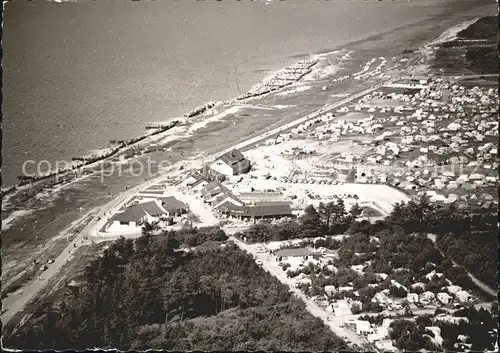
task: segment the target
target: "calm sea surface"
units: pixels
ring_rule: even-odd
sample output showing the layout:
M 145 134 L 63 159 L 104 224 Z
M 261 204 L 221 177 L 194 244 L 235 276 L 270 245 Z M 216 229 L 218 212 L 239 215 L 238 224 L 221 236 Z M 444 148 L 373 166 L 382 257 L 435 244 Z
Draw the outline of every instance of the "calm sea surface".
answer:
M 345 44 L 446 13 L 453 6 L 478 5 L 473 1 L 355 1 L 293 1 L 265 3 L 243 1 L 201 2 L 187 1 L 129 2 L 42 3 L 21 1 L 5 4 L 3 31 L 4 69 L 3 96 L 3 188 L 14 184 L 25 160 L 54 162 L 85 154 L 88 150 L 106 146 L 109 140 L 130 138 L 142 134 L 147 123 L 162 121 L 181 115 L 209 100 L 224 100 L 238 96 L 237 81 L 241 91 L 245 91 L 271 72 L 292 62 L 300 55 L 339 48 Z

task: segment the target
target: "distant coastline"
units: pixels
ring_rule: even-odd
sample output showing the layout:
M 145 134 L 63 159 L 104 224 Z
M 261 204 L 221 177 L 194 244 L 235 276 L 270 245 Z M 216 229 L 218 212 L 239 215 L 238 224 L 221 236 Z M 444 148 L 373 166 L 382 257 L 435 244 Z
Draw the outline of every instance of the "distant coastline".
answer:
M 72 169 L 68 170 L 54 170 L 47 174 L 31 177 L 25 177 L 21 176 L 19 183 L 6 189 L 2 189 L 0 193 L 1 197 L 12 196 L 18 191 L 23 191 L 35 184 L 45 181 L 56 175 L 61 176 L 68 176 L 48 185 L 49 187 L 64 184 L 74 180 L 74 171 L 90 168 L 92 164 L 102 162 L 129 148 L 134 146 L 148 137 L 156 135 L 169 130 L 179 123 L 179 119 L 165 125 L 151 126 L 147 126 L 148 133 L 125 141 L 109 141 L 119 145 L 110 149 L 108 153 L 102 154 L 98 156 L 88 157 L 83 156 L 77 157 L 73 157 L 73 161 L 78 161 Z M 277 71 L 265 78 L 255 85 L 246 93 L 229 101 L 223 103 L 230 104 L 238 101 L 242 101 L 263 96 L 276 91 L 301 80 L 305 76 L 312 72 L 313 68 L 318 62 L 318 54 L 309 54 L 310 60 L 300 60 Z M 203 115 L 206 111 L 214 107 L 217 103 L 210 101 L 184 115 L 184 118 L 189 119 Z M 459 27 L 462 31 L 468 28 L 478 20 L 471 21 L 463 21 L 459 24 L 454 26 L 443 33 L 440 38 L 445 34 Z M 88 175 L 95 171 L 89 171 Z M 466 28 L 463 24 L 467 24 Z M 429 42 L 432 43 L 437 40 Z

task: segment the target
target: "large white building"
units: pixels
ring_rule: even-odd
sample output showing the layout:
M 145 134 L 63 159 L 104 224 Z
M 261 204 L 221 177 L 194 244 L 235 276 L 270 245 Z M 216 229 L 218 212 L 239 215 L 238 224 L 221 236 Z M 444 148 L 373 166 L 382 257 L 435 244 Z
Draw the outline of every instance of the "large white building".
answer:
M 217 158 L 210 168 L 226 176 L 231 176 L 246 173 L 250 170 L 251 166 L 249 160 L 245 158 L 241 152 L 237 149 L 233 149 L 233 150 L 224 154 Z

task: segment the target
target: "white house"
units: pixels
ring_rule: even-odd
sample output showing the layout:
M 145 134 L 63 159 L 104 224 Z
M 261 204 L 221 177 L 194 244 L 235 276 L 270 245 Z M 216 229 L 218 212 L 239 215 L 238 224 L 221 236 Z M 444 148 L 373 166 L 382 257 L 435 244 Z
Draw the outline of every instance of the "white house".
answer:
M 242 153 L 239 150 L 235 149 L 222 155 L 214 161 L 210 168 L 224 175 L 229 176 L 237 175 L 239 174 L 246 173 L 251 169 L 250 161 L 244 157 Z
M 413 289 L 418 288 L 424 289 L 425 288 L 425 284 L 422 282 L 417 282 L 415 283 L 410 286 L 412 290 Z
M 324 287 L 325 293 L 329 296 L 331 296 L 335 294 L 336 293 L 336 289 L 335 286 L 331 285 L 327 285 Z
M 461 288 L 463 287 L 461 287 L 457 285 L 451 285 L 446 287 L 447 291 L 451 294 L 455 294 L 463 289 Z
M 425 276 L 427 278 L 425 279 L 431 280 L 434 276 L 438 276 L 436 277 L 441 278 L 443 275 L 443 273 L 438 273 L 434 270 L 433 270 Z
M 451 303 L 452 299 L 452 297 L 447 293 L 443 292 L 440 292 L 437 294 L 437 298 L 443 305 L 447 305 Z
M 315 258 L 319 258 L 323 255 L 319 252 L 312 251 L 308 249 L 304 248 L 295 248 L 293 249 L 281 249 L 275 252 L 275 256 L 281 261 L 287 261 L 296 258 L 303 260 L 311 260 Z
M 355 289 L 351 286 L 342 286 L 338 288 L 338 291 L 341 292 L 347 292 L 352 291 Z
M 356 333 L 359 335 L 367 335 L 373 333 L 373 329 L 372 329 L 369 321 L 363 320 L 358 320 L 355 322 L 356 328 Z

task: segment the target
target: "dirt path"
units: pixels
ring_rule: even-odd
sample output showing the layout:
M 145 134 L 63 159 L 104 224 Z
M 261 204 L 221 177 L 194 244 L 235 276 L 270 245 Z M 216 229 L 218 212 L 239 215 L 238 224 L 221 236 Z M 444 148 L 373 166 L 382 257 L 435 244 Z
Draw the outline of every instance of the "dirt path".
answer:
M 320 319 L 331 329 L 333 333 L 349 342 L 352 345 L 365 346 L 369 344 L 365 337 L 357 335 L 356 333 L 344 327 L 342 327 L 346 319 L 352 316 L 345 316 L 339 317 L 333 315 L 320 307 L 310 299 L 300 290 L 295 287 L 292 279 L 287 277 L 286 273 L 280 268 L 275 260 L 275 258 L 266 253 L 257 252 L 257 244 L 247 244 L 233 237 L 229 238 L 241 249 L 252 255 L 253 257 L 262 261 L 262 265 L 265 270 L 277 278 L 282 283 L 290 287 L 291 292 L 306 303 L 306 310 L 312 315 Z
M 464 268 L 467 274 L 472 281 L 482 290 L 486 293 L 494 297 L 496 297 L 498 292 L 494 290 L 494 289 L 478 279 L 471 273 L 466 269 Z M 443 257 L 447 256 L 437 247 L 436 242 L 436 235 L 434 234 L 427 234 L 427 238 L 433 241 L 433 242 L 436 246 L 436 247 L 440 252 Z M 452 259 L 451 259 L 453 264 L 456 266 L 463 267 L 457 263 Z

